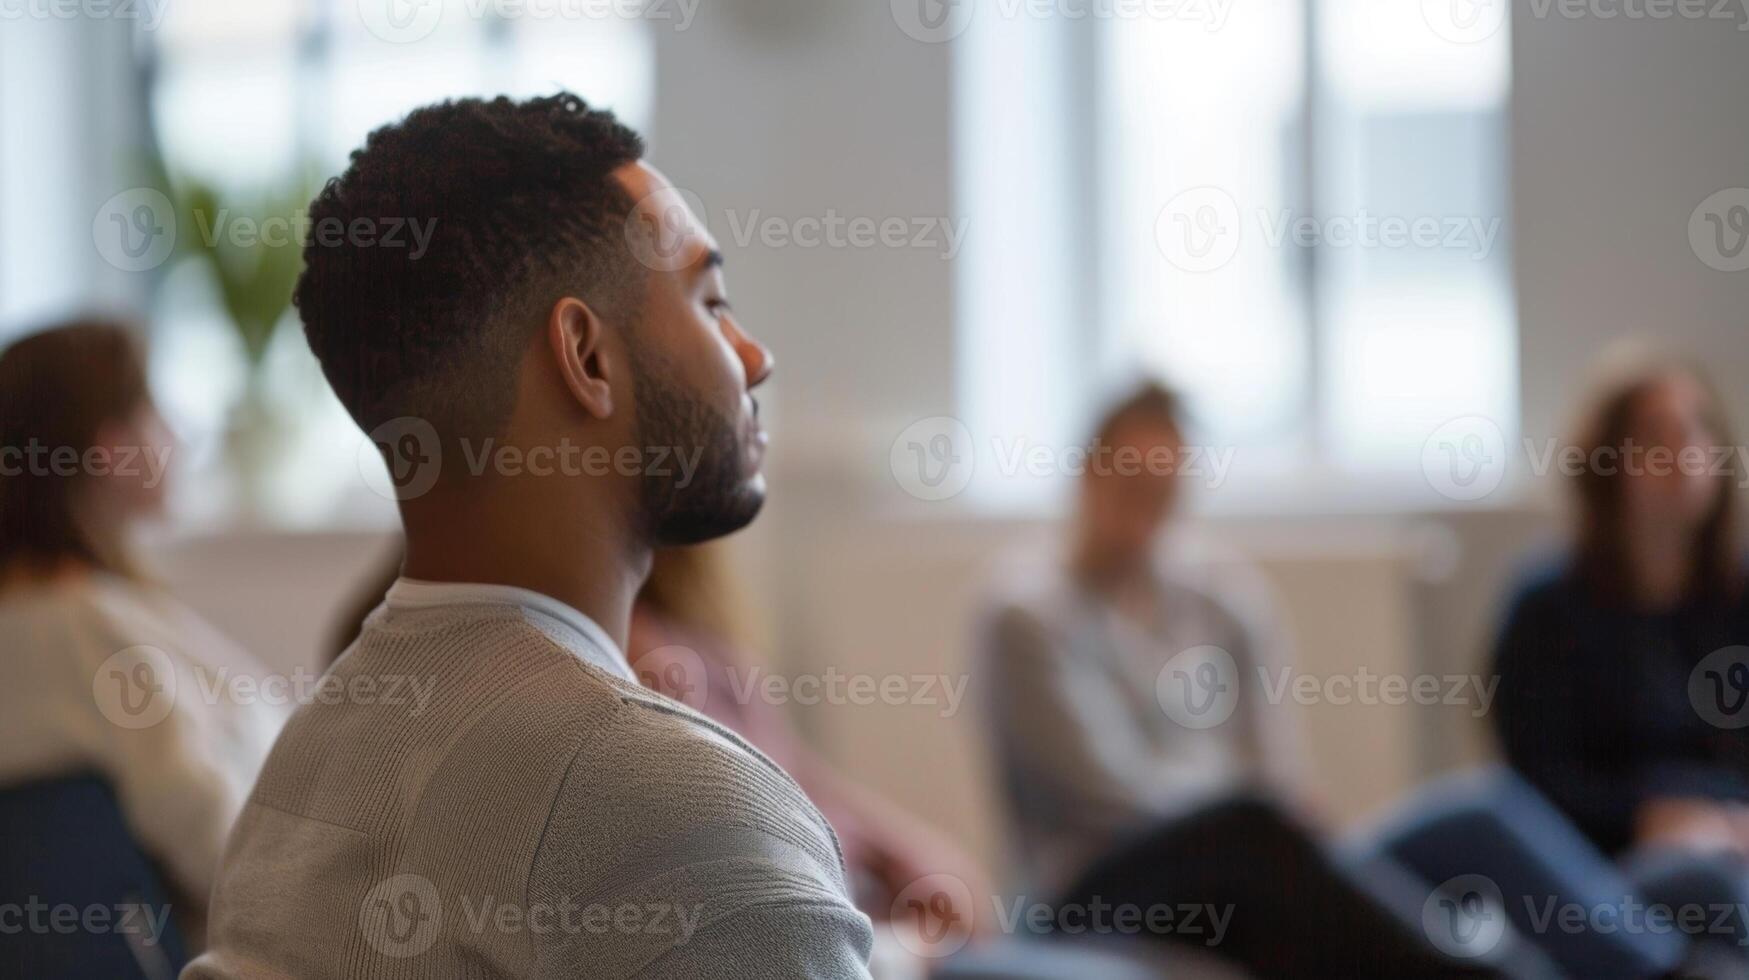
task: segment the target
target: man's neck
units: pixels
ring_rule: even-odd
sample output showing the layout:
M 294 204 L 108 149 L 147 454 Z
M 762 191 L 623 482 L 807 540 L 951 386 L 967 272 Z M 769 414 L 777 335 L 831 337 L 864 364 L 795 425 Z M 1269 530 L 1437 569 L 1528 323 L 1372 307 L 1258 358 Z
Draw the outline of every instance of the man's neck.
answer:
M 446 512 L 450 508 L 402 508 L 408 541 L 403 573 L 408 578 L 425 581 L 499 584 L 529 589 L 568 604 L 593 619 L 622 650 L 626 649 L 631 606 L 650 570 L 651 547 L 631 536 L 629 522 L 581 512 L 568 512 L 560 522 L 544 519 L 537 510 L 498 506 L 482 502 L 462 513 Z

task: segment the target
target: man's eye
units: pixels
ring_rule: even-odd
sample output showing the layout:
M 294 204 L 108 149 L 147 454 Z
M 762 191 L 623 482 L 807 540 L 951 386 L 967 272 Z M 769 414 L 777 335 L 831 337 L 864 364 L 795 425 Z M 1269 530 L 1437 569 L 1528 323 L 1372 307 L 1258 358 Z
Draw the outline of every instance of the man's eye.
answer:
M 712 313 L 718 315 L 726 313 L 730 310 L 730 305 L 727 300 L 715 299 L 708 299 L 705 304 L 706 308 Z

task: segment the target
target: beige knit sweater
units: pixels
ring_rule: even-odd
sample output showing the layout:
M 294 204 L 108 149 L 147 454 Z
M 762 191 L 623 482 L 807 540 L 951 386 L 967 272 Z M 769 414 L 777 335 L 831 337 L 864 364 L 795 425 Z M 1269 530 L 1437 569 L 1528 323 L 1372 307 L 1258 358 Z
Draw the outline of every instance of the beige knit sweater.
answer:
M 228 845 L 214 900 L 209 949 L 182 978 L 465 977 L 863 978 L 872 939 L 869 921 L 850 904 L 834 832 L 789 777 L 735 734 L 634 682 L 612 643 L 577 611 L 519 602 L 504 589 L 483 599 L 409 602 L 404 581 L 333 670 L 330 692 L 300 709 L 277 744 Z

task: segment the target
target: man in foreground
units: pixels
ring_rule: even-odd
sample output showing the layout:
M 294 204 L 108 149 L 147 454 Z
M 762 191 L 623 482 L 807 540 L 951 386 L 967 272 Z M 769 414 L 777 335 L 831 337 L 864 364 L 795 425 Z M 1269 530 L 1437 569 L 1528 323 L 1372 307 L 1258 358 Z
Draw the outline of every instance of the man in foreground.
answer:
M 771 373 L 770 354 L 740 328 L 725 298 L 720 252 L 665 178 L 639 161 L 641 140 L 608 115 L 567 94 L 521 102 L 464 100 L 425 108 L 376 133 L 312 205 L 312 236 L 296 297 L 311 347 L 341 402 L 384 452 L 395 478 L 408 547 L 402 578 L 331 673 L 330 692 L 301 709 L 280 739 L 231 838 L 215 894 L 210 949 L 184 977 L 865 977 L 871 926 L 849 901 L 836 837 L 791 779 L 732 732 L 638 685 L 623 656 L 631 606 L 657 545 L 698 543 L 742 528 L 763 504 L 763 437 L 751 391 Z M 406 218 L 429 222 L 431 240 L 421 256 L 354 230 Z M 386 697 L 391 684 L 430 693 L 424 700 Z

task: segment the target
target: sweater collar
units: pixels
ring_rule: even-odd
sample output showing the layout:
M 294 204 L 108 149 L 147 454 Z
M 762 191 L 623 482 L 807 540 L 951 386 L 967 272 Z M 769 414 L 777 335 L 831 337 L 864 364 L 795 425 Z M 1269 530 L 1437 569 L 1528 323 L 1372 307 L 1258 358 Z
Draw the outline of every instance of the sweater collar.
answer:
M 521 609 L 535 625 L 549 630 L 556 624 L 583 640 L 581 645 L 560 640 L 565 646 L 578 650 L 585 660 L 632 683 L 639 683 L 623 652 L 599 624 L 578 609 L 553 597 L 529 589 L 501 584 L 422 581 L 401 577 L 391 586 L 384 600 L 389 607 L 408 610 L 450 605 L 483 604 L 514 606 Z

